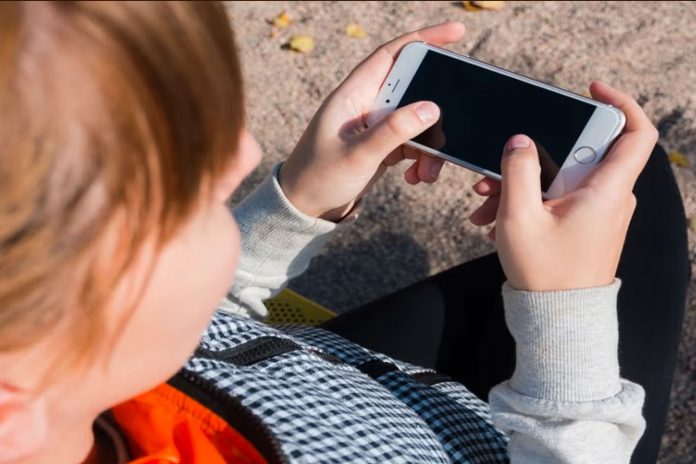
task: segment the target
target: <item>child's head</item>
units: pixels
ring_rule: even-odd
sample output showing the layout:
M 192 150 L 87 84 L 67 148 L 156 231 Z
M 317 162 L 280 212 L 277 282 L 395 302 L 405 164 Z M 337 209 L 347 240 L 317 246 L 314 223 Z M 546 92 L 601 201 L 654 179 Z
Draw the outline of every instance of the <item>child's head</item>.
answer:
M 90 437 L 88 424 L 99 412 L 169 378 L 191 353 L 214 308 L 233 278 L 239 247 L 238 231 L 223 201 L 256 163 L 260 151 L 244 130 L 241 72 L 223 5 L 206 3 L 66 3 L 5 3 L 0 6 L 0 286 L 0 462 L 9 462 L 27 455 L 39 456 L 51 448 L 54 462 L 82 459 Z M 63 455 L 56 449 L 76 449 L 77 456 Z

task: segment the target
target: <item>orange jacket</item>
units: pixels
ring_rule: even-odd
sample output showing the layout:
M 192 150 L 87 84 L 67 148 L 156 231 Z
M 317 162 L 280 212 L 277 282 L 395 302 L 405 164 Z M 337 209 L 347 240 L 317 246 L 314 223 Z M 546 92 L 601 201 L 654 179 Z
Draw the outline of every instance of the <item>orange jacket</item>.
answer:
M 129 464 L 222 464 L 226 463 L 257 464 L 266 462 L 253 445 L 212 411 L 168 384 L 163 384 L 152 390 L 113 408 L 112 412 L 119 427 L 128 440 L 133 459 Z

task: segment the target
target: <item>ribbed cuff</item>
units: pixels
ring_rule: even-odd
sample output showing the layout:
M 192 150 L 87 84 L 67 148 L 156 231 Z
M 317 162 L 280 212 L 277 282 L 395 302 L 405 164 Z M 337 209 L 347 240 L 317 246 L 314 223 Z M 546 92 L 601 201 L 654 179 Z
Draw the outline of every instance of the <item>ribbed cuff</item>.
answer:
M 516 369 L 510 381 L 511 388 L 522 394 L 539 399 L 577 402 L 592 401 L 610 397 L 621 390 L 618 360 L 618 329 L 616 305 L 621 280 L 617 279 L 611 285 L 584 289 L 543 292 L 516 291 L 506 283 L 502 286 L 507 325 L 516 342 Z
M 330 238 L 336 230 L 347 226 L 357 218 L 357 210 L 338 224 L 321 219 L 308 216 L 296 209 L 286 197 L 279 184 L 277 177 L 281 164 L 274 166 L 272 173 L 256 189 L 233 210 L 233 214 L 240 228 L 242 247 L 240 259 L 240 269 L 255 275 L 259 269 L 287 270 L 292 275 L 294 268 L 304 269 L 308 261 L 316 255 Z

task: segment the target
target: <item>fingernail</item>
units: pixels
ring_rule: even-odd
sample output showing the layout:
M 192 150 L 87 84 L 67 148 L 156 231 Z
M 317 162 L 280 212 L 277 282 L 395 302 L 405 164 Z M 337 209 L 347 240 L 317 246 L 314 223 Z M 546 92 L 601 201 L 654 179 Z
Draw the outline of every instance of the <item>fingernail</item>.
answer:
M 441 169 L 443 165 L 442 163 L 438 162 L 432 162 L 429 167 L 430 175 L 431 173 L 432 178 L 437 178 Z
M 429 102 L 423 102 L 416 106 L 415 110 L 420 120 L 424 123 L 428 123 L 434 120 L 439 114 L 439 109 L 435 103 Z
M 531 142 L 530 138 L 525 135 L 517 134 L 510 138 L 507 143 L 505 147 L 505 151 L 511 151 L 516 149 L 525 148 L 529 147 Z

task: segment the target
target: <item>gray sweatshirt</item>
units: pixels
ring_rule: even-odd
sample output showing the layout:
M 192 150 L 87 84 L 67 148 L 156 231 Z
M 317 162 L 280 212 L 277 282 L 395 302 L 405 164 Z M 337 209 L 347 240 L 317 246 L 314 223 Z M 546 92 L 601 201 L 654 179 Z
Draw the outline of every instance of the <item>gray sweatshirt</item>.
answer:
M 516 342 L 516 366 L 513 377 L 492 389 L 489 399 L 493 421 L 510 437 L 509 454 L 513 463 L 627 463 L 645 427 L 641 411 L 645 393 L 640 386 L 620 378 L 618 360 L 618 334 L 616 304 L 620 283 L 618 278 L 612 285 L 596 288 L 546 292 L 517 291 L 505 284 L 502 290 L 507 324 Z M 272 174 L 232 212 L 241 230 L 242 251 L 236 279 L 229 292 L 243 305 L 224 303 L 230 311 L 238 312 L 246 306 L 250 317 L 262 319 L 268 313 L 262 301 L 276 295 L 290 279 L 302 273 L 337 229 L 350 226 L 356 220 L 356 214 L 338 224 L 306 216 L 293 207 L 277 184 L 277 165 Z

